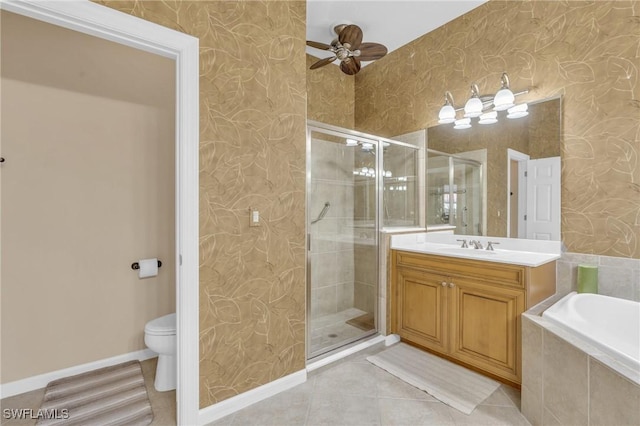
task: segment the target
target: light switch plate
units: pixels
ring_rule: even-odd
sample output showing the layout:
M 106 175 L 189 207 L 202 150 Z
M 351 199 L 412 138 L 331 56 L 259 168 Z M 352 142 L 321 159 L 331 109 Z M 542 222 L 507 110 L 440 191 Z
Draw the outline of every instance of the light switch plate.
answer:
M 260 226 L 260 216 L 259 211 L 254 209 L 250 209 L 250 227 L 255 227 Z

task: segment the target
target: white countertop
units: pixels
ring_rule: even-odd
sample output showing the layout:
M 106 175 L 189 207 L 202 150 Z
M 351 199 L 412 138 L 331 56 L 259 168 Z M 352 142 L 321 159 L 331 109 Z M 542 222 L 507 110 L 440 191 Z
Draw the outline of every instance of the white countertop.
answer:
M 478 260 L 535 267 L 561 258 L 560 242 L 556 242 L 529 240 L 515 240 L 504 238 L 453 235 L 446 237 L 436 237 L 423 233 L 421 234 L 407 234 L 392 237 L 391 249 L 443 256 Z M 461 248 L 461 243 L 455 239 L 480 240 L 485 248 L 488 241 L 494 241 L 505 247 L 498 249 L 496 244 L 494 251 L 469 248 Z

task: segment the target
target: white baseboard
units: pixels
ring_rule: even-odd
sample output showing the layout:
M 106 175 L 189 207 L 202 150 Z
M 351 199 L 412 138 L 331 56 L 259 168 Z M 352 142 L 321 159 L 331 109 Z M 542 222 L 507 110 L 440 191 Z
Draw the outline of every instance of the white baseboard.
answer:
M 385 336 L 380 335 L 375 337 L 353 346 L 339 352 L 326 357 L 308 364 L 306 368 L 307 372 L 310 372 L 324 366 L 355 353 L 365 349 L 378 343 L 385 341 Z
M 399 335 L 397 334 L 391 334 L 385 337 L 385 346 L 390 346 L 396 343 L 400 342 L 401 339 Z
M 204 425 L 210 423 L 242 409 L 248 406 L 263 400 L 305 382 L 307 378 L 306 370 L 301 370 L 291 374 L 228 399 L 221 402 L 199 410 L 199 414 L 198 425 Z
M 144 349 L 137 351 L 128 353 L 92 362 L 71 367 L 34 376 L 0 385 L 0 398 L 4 398 L 38 389 L 43 388 L 51 381 L 105 367 L 133 360 L 143 361 L 157 356 L 158 354 L 149 349 Z

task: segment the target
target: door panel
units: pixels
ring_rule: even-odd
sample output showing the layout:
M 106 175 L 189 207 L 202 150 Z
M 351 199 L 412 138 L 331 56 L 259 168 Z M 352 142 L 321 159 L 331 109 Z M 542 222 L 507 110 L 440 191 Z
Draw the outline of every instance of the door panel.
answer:
M 326 134 L 319 130 L 311 130 L 309 134 L 308 190 L 307 194 L 308 218 L 307 228 L 309 241 L 307 246 L 308 326 L 307 357 L 312 358 L 376 333 L 377 324 L 376 311 L 378 274 L 377 199 L 375 170 L 376 166 L 377 144 L 373 141 L 353 139 L 348 135 Z M 363 144 L 367 144 L 368 149 L 363 149 Z
M 527 233 L 527 238 L 543 240 L 560 240 L 560 197 L 561 167 L 560 156 L 527 161 L 527 219 L 526 223 Z

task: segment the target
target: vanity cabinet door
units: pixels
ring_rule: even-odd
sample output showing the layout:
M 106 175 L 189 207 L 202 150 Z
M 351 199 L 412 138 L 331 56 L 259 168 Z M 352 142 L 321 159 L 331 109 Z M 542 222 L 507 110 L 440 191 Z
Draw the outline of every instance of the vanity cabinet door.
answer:
M 451 341 L 449 356 L 520 384 L 520 335 L 519 318 L 525 307 L 525 291 L 494 286 L 479 280 L 472 280 L 467 278 L 453 277 L 449 292 L 451 314 L 449 318 Z
M 397 283 L 397 323 L 396 328 L 398 333 L 402 338 L 428 348 L 442 352 L 446 352 L 447 344 L 447 313 L 446 293 L 448 280 L 446 276 L 423 271 L 418 271 L 405 268 L 398 268 L 396 273 Z

